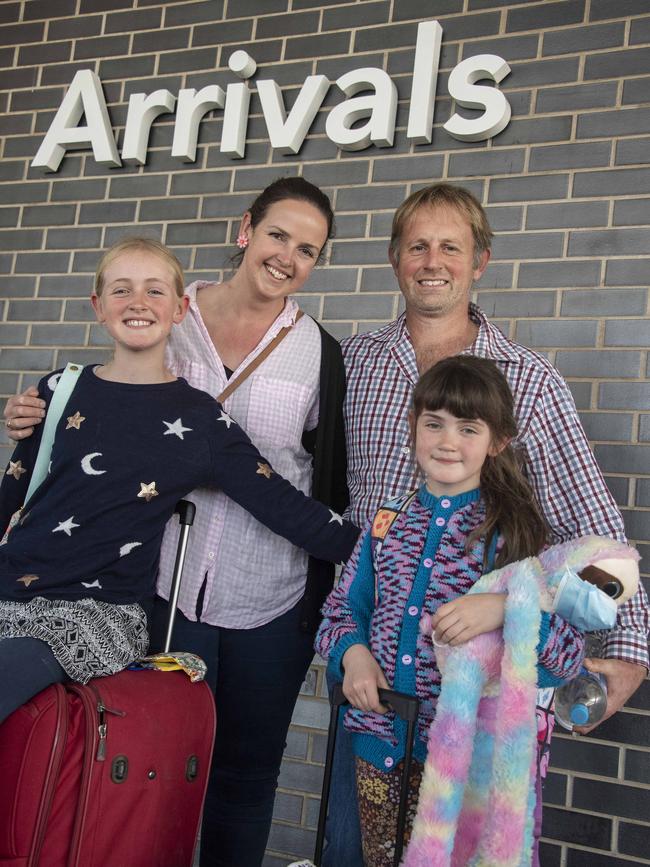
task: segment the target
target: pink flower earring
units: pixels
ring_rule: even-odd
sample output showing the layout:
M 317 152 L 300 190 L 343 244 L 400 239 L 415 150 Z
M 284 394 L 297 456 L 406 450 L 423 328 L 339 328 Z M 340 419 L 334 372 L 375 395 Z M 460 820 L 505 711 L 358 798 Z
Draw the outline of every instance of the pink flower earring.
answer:
M 249 244 L 249 240 L 246 234 L 240 233 L 237 237 L 236 244 L 240 250 L 245 250 Z

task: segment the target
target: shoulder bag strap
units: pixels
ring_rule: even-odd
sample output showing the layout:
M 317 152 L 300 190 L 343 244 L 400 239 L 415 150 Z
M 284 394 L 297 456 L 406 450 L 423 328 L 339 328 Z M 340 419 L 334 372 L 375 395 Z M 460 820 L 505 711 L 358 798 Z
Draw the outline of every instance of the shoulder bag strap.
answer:
M 279 344 L 303 315 L 303 310 L 298 310 L 293 324 L 282 328 L 275 337 L 250 363 L 236 378 L 230 381 L 225 389 L 217 397 L 217 401 L 222 403 L 237 389 L 272 352 Z
M 34 468 L 25 498 L 26 503 L 35 490 L 44 480 L 47 475 L 56 428 L 66 404 L 75 386 L 83 367 L 82 365 L 68 363 L 60 377 L 50 402 L 43 426 L 42 436 Z

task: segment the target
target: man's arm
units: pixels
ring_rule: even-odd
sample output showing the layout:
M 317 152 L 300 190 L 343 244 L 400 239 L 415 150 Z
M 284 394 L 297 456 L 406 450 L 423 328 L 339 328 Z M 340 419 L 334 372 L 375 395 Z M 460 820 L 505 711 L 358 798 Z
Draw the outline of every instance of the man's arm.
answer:
M 552 531 L 555 542 L 589 534 L 605 535 L 625 541 L 625 531 L 622 517 L 607 487 L 592 452 L 579 419 L 571 393 L 560 375 L 556 374 L 548 383 L 536 405 L 524 439 L 528 475 Z M 606 658 L 597 662 L 608 681 L 608 707 L 605 719 L 620 709 L 645 678 L 649 664 L 647 640 L 650 627 L 650 609 L 644 587 L 640 584 L 637 593 L 620 608 L 615 628 L 603 634 L 603 651 Z

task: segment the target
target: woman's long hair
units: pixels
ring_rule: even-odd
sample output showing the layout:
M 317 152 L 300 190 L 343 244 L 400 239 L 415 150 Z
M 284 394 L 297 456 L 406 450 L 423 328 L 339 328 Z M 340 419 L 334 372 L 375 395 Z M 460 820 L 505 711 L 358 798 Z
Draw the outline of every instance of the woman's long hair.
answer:
M 493 447 L 515 438 L 517 432 L 512 394 L 505 378 L 493 361 L 470 355 L 459 355 L 442 360 L 421 376 L 414 390 L 413 406 L 415 422 L 423 411 L 445 410 L 460 419 L 480 419 L 489 427 Z M 510 443 L 493 456 L 488 455 L 481 470 L 480 487 L 486 510 L 486 520 L 470 534 L 467 544 L 468 548 L 482 536 L 485 540 L 484 568 L 487 568 L 487 554 L 495 534 L 500 533 L 504 542 L 494 564 L 498 567 L 519 559 L 538 554 L 548 541 L 549 528 L 523 471 L 523 462 Z

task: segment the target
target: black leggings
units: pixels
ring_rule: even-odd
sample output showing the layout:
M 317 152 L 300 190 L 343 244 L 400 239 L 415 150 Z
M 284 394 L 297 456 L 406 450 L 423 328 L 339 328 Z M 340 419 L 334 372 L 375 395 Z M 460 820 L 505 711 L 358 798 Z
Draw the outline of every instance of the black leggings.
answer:
M 0 639 L 0 723 L 15 710 L 49 685 L 66 682 L 70 679 L 58 662 L 48 644 L 38 639 L 23 637 Z

